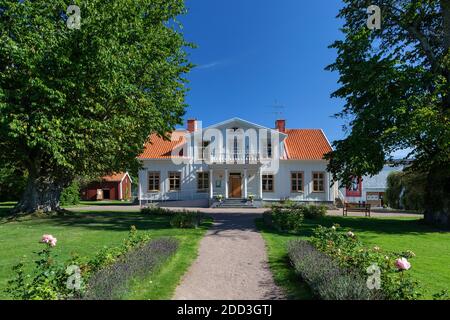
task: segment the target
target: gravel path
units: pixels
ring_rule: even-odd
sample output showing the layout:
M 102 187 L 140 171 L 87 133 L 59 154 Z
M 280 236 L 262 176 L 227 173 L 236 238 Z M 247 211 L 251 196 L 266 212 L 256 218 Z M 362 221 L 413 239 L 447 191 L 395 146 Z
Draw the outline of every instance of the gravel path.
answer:
M 195 299 L 202 300 L 210 300 L 214 299 L 227 300 L 239 299 L 250 300 L 285 299 L 282 291 L 275 284 L 268 266 L 265 244 L 261 235 L 255 228 L 254 221 L 258 214 L 233 212 L 229 210 L 225 213 L 211 213 L 215 221 L 213 228 L 209 230 L 200 243 L 199 254 L 196 260 L 185 275 L 181 283 L 177 288 L 173 298 L 177 300 Z

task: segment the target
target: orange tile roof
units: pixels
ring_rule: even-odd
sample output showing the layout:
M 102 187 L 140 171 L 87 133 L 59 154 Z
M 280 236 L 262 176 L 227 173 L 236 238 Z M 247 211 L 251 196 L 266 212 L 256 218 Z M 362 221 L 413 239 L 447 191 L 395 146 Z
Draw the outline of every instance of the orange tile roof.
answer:
M 174 131 L 171 135 L 171 140 L 166 140 L 162 138 L 155 134 L 153 134 L 149 137 L 148 141 L 145 145 L 144 152 L 137 158 L 142 159 L 168 159 L 172 158 L 171 154 L 173 149 L 184 144 L 186 140 L 184 136 L 188 132 L 184 131 Z
M 332 150 L 332 149 L 322 130 L 318 129 L 286 129 L 287 138 L 285 140 L 286 159 L 291 160 L 322 160 L 324 155 Z M 155 134 L 152 134 L 145 146 L 144 152 L 137 158 L 141 159 L 171 159 L 171 154 L 173 149 L 183 144 L 186 140 L 184 136 L 188 131 L 174 131 L 171 140 L 165 140 Z
M 287 155 L 287 159 L 294 160 L 321 160 L 326 153 L 332 151 L 332 149 L 322 130 L 318 129 L 287 129 L 285 133 L 289 136 L 285 140 L 285 147 Z
M 111 175 L 102 177 L 101 179 L 106 182 L 118 182 L 122 181 L 122 180 L 126 174 L 126 173 L 121 172 L 123 173 L 115 173 Z

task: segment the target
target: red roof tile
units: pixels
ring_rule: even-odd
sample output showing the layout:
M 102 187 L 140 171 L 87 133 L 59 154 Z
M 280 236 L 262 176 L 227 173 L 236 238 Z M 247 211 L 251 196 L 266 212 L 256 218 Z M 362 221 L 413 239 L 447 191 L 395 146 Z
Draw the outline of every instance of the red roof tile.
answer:
M 122 181 L 122 180 L 126 174 L 126 173 L 121 172 L 123 173 L 117 173 L 107 176 L 102 177 L 101 179 L 106 182 L 118 182 Z
M 169 159 L 172 157 L 171 154 L 173 149 L 185 143 L 185 137 L 186 131 L 174 131 L 171 135 L 171 140 L 166 140 L 162 138 L 155 134 L 153 134 L 149 137 L 149 141 L 145 144 L 145 148 L 142 154 L 137 158 L 142 159 Z
M 318 129 L 287 129 L 286 133 L 288 136 L 285 141 L 285 148 L 289 160 L 321 160 L 326 153 L 332 151 L 332 149 L 322 130 Z
M 330 145 L 322 130 L 318 129 L 286 129 L 287 138 L 285 140 L 285 147 L 286 155 L 288 160 L 322 160 L 324 155 L 332 150 Z M 171 140 L 165 140 L 155 134 L 152 134 L 145 146 L 144 152 L 137 158 L 141 159 L 170 159 L 172 151 L 175 147 L 179 147 L 186 142 L 184 135 L 188 132 L 184 131 L 176 131 L 172 133 Z

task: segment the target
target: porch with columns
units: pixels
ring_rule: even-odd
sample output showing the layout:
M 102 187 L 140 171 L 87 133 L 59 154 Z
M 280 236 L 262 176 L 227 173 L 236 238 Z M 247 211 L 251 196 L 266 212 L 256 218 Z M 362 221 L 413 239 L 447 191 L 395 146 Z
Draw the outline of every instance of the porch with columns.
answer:
M 262 175 L 261 166 L 234 166 L 217 165 L 209 167 L 209 198 L 214 199 L 217 195 L 222 195 L 224 199 L 248 199 L 249 195 L 253 195 L 256 200 L 262 200 L 263 196 L 262 181 Z M 240 196 L 236 195 L 239 192 Z

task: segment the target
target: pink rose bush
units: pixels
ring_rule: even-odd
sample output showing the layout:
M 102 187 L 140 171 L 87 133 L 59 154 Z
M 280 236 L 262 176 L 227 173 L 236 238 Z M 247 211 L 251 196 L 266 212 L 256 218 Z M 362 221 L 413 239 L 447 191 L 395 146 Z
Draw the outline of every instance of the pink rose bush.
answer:
M 56 246 L 57 240 L 56 238 L 51 235 L 47 234 L 45 234 L 42 236 L 41 243 L 47 244 L 52 247 Z
M 397 259 L 395 263 L 396 266 L 399 271 L 403 271 L 408 270 L 411 268 L 411 264 L 409 263 L 407 259 L 402 257 L 402 258 Z
M 316 249 L 326 254 L 334 259 L 338 262 L 340 267 L 350 270 L 356 270 L 363 275 L 368 277 L 367 270 L 371 265 L 376 265 L 380 270 L 380 291 L 373 294 L 379 294 L 378 298 L 389 300 L 410 300 L 419 298 L 421 295 L 420 286 L 417 281 L 413 279 L 411 274 L 405 271 L 410 269 L 411 265 L 408 260 L 412 259 L 415 255 L 412 251 L 398 252 L 387 251 L 379 246 L 368 247 L 363 242 L 359 240 L 358 234 L 348 230 L 336 230 L 332 227 L 328 228 L 319 225 L 314 231 L 309 241 Z

